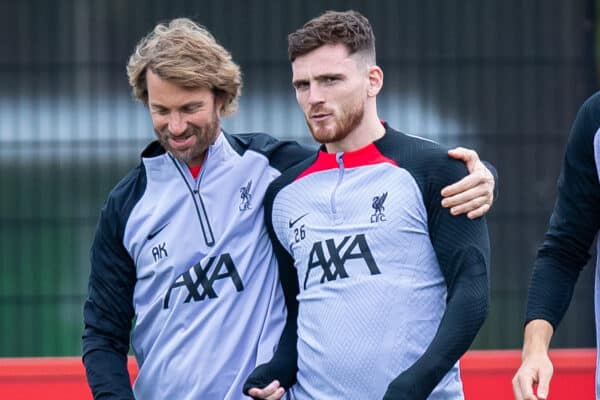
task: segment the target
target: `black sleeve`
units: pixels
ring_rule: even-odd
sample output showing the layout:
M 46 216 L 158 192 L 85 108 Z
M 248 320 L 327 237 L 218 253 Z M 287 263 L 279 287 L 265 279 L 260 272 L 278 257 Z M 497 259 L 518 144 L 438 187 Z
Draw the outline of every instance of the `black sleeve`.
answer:
M 447 209 L 441 207 L 441 188 L 466 176 L 466 168 L 461 161 L 451 160 L 434 169 L 434 174 L 429 174 L 422 186 L 427 213 L 430 238 L 447 285 L 446 309 L 434 338 L 422 356 L 411 366 L 389 384 L 384 400 L 413 400 L 426 399 L 440 381 L 470 346 L 487 315 L 489 296 L 489 287 L 488 272 L 490 246 L 485 218 L 470 220 L 465 216 L 452 216 Z M 423 169 L 431 168 L 431 162 L 426 162 Z
M 529 289 L 526 316 L 526 323 L 534 319 L 546 319 L 556 329 L 568 308 L 579 273 L 590 258 L 589 251 L 600 226 L 600 187 L 594 153 L 594 138 L 600 125 L 600 93 L 587 100 L 577 114 L 571 132 L 558 184 L 558 195 L 543 243 L 537 254 Z
M 299 284 L 292 257 L 283 247 L 277 238 L 272 225 L 272 211 L 273 199 L 277 186 L 275 181 L 269 188 L 265 197 L 265 223 L 278 263 L 280 280 L 283 290 L 287 311 L 287 319 L 278 347 L 270 361 L 255 368 L 246 381 L 242 390 L 247 395 L 250 388 L 263 388 L 276 379 L 287 391 L 296 381 L 298 352 L 297 354 L 297 327 L 298 305 L 297 296 L 299 292 Z
M 282 172 L 304 160 L 308 157 L 314 155 L 315 150 L 305 146 L 301 145 L 295 141 L 285 140 L 280 140 L 264 133 L 249 133 L 245 134 L 238 134 L 232 135 L 228 134 L 224 135 L 231 145 L 237 152 L 241 154 L 247 149 L 258 152 L 266 157 L 269 161 L 270 166 Z
M 88 383 L 95 399 L 134 399 L 127 367 L 127 357 L 130 331 L 134 314 L 133 303 L 133 290 L 136 280 L 134 263 L 122 244 L 123 224 L 121 204 L 115 204 L 114 197 L 110 197 L 102 211 L 90 253 L 91 265 L 88 288 L 88 297 L 85 303 L 83 312 L 84 320 L 84 329 L 82 339 L 82 352 Z

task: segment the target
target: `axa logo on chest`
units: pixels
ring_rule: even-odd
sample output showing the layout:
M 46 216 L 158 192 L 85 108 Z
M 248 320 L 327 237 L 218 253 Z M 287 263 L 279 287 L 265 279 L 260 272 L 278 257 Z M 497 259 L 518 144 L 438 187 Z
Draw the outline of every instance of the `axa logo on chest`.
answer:
M 163 304 L 163 309 L 168 309 L 170 304 L 170 299 L 174 290 L 183 290 L 188 291 L 183 303 L 202 301 L 208 298 L 212 299 L 218 297 L 218 293 L 213 286 L 217 280 L 230 279 L 237 292 L 244 290 L 244 286 L 237 269 L 229 253 L 221 254 L 223 255 L 210 257 L 206 262 L 204 266 L 199 262 L 193 265 L 190 269 L 179 276 L 169 288 L 165 296 Z
M 375 275 L 381 273 L 369 247 L 366 238 L 364 234 L 359 234 L 355 236 L 345 236 L 338 245 L 334 239 L 328 239 L 324 241 L 319 241 L 314 243 L 309 254 L 308 264 L 304 281 L 304 289 L 306 289 L 311 273 L 322 271 L 320 282 L 321 284 L 327 281 L 331 281 L 350 277 L 346 268 L 346 261 L 351 260 L 362 260 L 365 266 L 371 275 Z

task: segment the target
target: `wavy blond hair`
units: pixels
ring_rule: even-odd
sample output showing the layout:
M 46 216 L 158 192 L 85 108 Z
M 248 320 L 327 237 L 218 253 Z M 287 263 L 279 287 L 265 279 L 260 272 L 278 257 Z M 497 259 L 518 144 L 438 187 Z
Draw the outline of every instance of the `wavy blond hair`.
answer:
M 229 115 L 235 112 L 238 99 L 241 93 L 242 80 L 239 66 L 233 61 L 230 53 L 216 41 L 212 34 L 203 27 L 186 18 L 179 18 L 166 23 L 159 24 L 146 36 L 138 43 L 134 52 L 129 59 L 127 67 L 127 73 L 134 96 L 148 106 L 148 93 L 146 75 L 148 69 L 161 78 L 182 87 L 189 88 L 209 88 L 223 101 L 221 111 L 223 115 Z

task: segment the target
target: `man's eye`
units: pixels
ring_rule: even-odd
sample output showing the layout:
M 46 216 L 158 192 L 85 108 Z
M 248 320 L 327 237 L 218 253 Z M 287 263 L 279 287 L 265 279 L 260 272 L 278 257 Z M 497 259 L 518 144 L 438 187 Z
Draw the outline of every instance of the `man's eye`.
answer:
M 201 107 L 201 105 L 199 104 L 195 104 L 193 105 L 186 106 L 181 110 L 185 113 L 194 113 L 198 111 Z

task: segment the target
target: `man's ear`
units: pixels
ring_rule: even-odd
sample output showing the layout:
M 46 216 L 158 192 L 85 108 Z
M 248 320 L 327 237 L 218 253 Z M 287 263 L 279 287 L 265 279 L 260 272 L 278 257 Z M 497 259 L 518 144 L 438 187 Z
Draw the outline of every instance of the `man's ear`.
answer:
M 368 92 L 367 92 L 369 97 L 373 97 L 377 96 L 381 89 L 383 85 L 383 72 L 381 68 L 377 65 L 373 65 L 369 67 L 368 74 L 369 83 Z
M 215 94 L 214 101 L 214 107 L 216 111 L 218 119 L 219 118 L 221 118 L 222 113 L 224 105 L 224 102 L 223 95 Z

